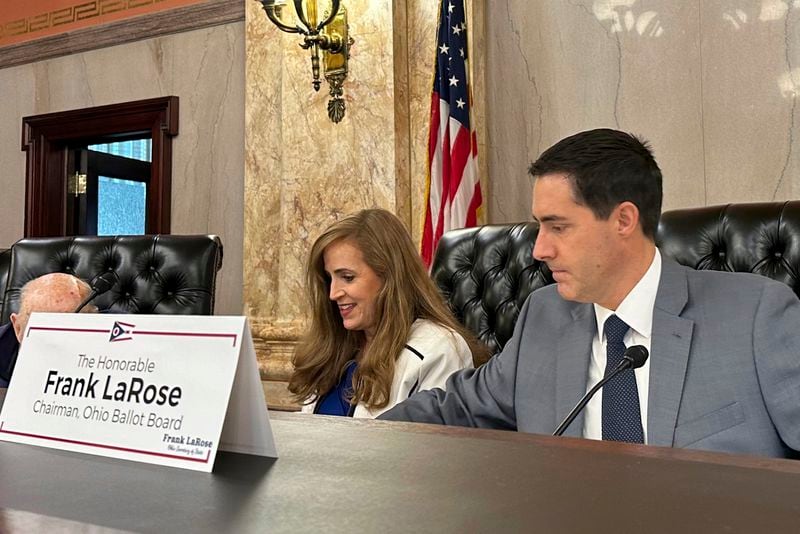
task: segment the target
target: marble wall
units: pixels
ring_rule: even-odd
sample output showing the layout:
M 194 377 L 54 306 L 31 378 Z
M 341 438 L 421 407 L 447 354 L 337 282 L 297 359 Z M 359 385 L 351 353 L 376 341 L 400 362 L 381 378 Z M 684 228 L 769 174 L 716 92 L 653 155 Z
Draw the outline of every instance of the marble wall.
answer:
M 577 131 L 598 127 L 614 127 L 638 133 L 651 141 L 665 177 L 665 209 L 732 202 L 778 200 L 796 197 L 800 191 L 800 139 L 795 134 L 799 120 L 796 105 L 800 76 L 800 3 L 781 0 L 732 0 L 677 2 L 670 0 L 580 0 L 565 2 L 518 0 L 495 0 L 486 13 L 487 114 L 489 169 L 489 217 L 494 223 L 529 219 L 531 182 L 525 173 L 531 161 L 555 141 Z
M 438 4 L 429 0 L 365 1 L 348 0 L 345 4 L 350 15 L 350 31 L 356 42 L 352 50 L 351 73 L 344 88 L 349 111 L 342 125 L 331 125 L 325 114 L 326 97 L 310 90 L 308 56 L 297 47 L 298 36 L 283 34 L 271 25 L 255 1 L 247 4 L 247 223 L 253 237 L 245 240 L 254 257 L 247 278 L 248 309 L 253 317 L 297 316 L 297 302 L 293 308 L 278 310 L 274 295 L 281 283 L 278 272 L 285 269 L 272 264 L 285 256 L 274 252 L 280 241 L 274 234 L 280 217 L 284 219 L 283 226 L 294 226 L 298 214 L 306 225 L 300 241 L 292 240 L 294 257 L 303 255 L 320 230 L 343 215 L 365 207 L 380 206 L 394 211 L 407 224 L 415 242 L 420 240 L 423 218 L 428 126 Z M 467 2 L 468 17 L 475 39 L 470 43 L 474 94 L 473 119 L 478 125 L 479 153 L 486 153 L 485 104 L 484 2 Z M 296 195 L 314 197 L 310 209 L 285 211 Z M 487 176 L 488 158 L 481 158 L 482 176 Z M 296 180 L 301 175 L 306 183 L 301 188 Z M 308 208 L 308 203 L 300 201 L 297 206 Z M 290 284 L 298 291 L 298 279 Z M 269 260 L 260 261 L 254 256 L 263 256 Z M 333 181 L 320 179 L 331 175 Z
M 220 235 L 224 245 L 224 263 L 218 279 L 216 313 L 240 315 L 242 307 L 242 258 L 244 159 L 244 24 L 239 22 L 126 44 L 0 70 L 0 160 L 4 163 L 0 179 L 0 248 L 8 247 L 23 236 L 25 156 L 20 147 L 22 117 L 32 115 L 177 94 L 180 99 L 180 130 L 173 142 L 172 201 L 172 233 L 211 233 Z
M 382 207 L 397 213 L 418 241 L 421 233 L 427 151 L 427 133 L 438 4 L 429 0 L 347 0 L 350 31 L 355 43 L 351 51 L 350 73 L 344 87 L 348 113 L 340 125 L 332 124 L 327 117 L 326 83 L 318 94 L 311 89 L 309 54 L 298 47 L 299 36 L 281 33 L 267 19 L 256 2 L 247 2 L 246 139 L 244 290 L 246 312 L 250 318 L 269 400 L 273 406 L 290 405 L 282 383 L 291 372 L 290 359 L 294 344 L 305 323 L 303 284 L 304 264 L 312 241 L 330 224 L 351 212 L 370 207 Z M 469 13 L 481 23 L 482 9 L 477 1 Z M 479 49 L 474 56 L 483 59 Z
M 301 274 L 308 246 L 325 227 L 345 214 L 366 207 L 383 207 L 394 211 L 398 196 L 395 186 L 394 81 L 392 15 L 385 2 L 363 0 L 346 4 L 351 15 L 350 28 L 357 40 L 350 57 L 350 74 L 345 85 L 346 117 L 338 126 L 329 121 L 327 115 L 327 84 L 317 93 L 312 89 L 310 63 L 307 52 L 299 48 L 297 35 L 282 33 L 269 22 L 255 1 L 247 4 L 246 190 L 245 279 L 246 311 L 255 324 L 264 327 L 290 327 L 301 314 Z

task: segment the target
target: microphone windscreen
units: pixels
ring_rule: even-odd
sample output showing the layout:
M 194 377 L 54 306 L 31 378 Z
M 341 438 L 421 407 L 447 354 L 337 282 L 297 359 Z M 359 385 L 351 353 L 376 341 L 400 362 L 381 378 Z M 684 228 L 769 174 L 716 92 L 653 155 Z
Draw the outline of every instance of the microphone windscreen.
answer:
M 641 367 L 645 363 L 649 356 L 648 350 L 643 345 L 634 345 L 626 349 L 623 358 L 631 360 L 631 369 L 636 369 Z
M 116 277 L 114 273 L 109 270 L 96 278 L 91 286 L 94 292 L 99 295 L 106 292 L 112 288 L 116 281 Z

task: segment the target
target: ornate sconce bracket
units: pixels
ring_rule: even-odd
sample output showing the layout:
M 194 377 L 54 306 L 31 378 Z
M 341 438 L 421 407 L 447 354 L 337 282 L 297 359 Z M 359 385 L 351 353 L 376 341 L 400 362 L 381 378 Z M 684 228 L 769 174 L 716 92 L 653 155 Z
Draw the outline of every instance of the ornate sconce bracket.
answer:
M 256 0 L 261 3 L 268 19 L 282 31 L 289 33 L 297 33 L 303 35 L 303 41 L 299 47 L 311 51 L 312 83 L 315 91 L 319 91 L 321 84 L 320 72 L 324 68 L 324 76 L 330 87 L 330 100 L 328 104 L 328 114 L 331 121 L 338 123 L 344 118 L 346 109 L 343 93 L 343 85 L 348 73 L 348 63 L 350 49 L 354 42 L 349 35 L 346 9 L 340 0 L 331 0 L 331 9 L 326 13 L 322 22 L 317 22 L 317 0 L 293 0 L 298 22 L 293 26 L 286 23 L 282 17 L 285 0 Z

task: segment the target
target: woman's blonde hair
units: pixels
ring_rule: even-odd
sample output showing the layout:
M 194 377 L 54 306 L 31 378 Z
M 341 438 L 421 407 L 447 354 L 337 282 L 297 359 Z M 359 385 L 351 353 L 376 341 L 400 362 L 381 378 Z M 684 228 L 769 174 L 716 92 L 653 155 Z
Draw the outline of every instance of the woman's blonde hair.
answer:
M 418 319 L 427 319 L 462 335 L 472 351 L 474 361 L 483 361 L 488 355 L 487 349 L 453 318 L 440 293 L 426 271 L 406 229 L 398 218 L 389 212 L 381 209 L 368 209 L 349 216 L 329 227 L 312 245 L 307 265 L 306 286 L 311 312 L 309 328 L 298 344 L 293 357 L 294 372 L 289 382 L 289 389 L 299 401 L 315 400 L 335 387 L 341 378 L 347 362 L 363 351 L 353 378 L 354 390 L 350 401 L 352 405 L 363 403 L 370 409 L 379 409 L 387 406 L 394 376 L 395 364 L 408 339 L 413 322 Z M 376 326 L 374 335 L 366 349 L 364 332 L 345 330 L 336 302 L 329 300 L 330 278 L 324 268 L 324 251 L 330 244 L 347 239 L 361 251 L 364 261 L 384 282 L 375 301 Z

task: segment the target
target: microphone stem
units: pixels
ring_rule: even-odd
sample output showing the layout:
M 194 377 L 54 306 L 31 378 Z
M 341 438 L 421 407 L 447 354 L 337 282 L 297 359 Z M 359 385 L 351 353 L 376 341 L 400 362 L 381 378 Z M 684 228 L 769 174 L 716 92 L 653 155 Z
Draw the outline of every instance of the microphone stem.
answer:
M 90 302 L 97 296 L 98 292 L 93 290 L 87 298 L 77 307 L 73 313 L 78 313 Z
M 612 372 L 605 376 L 594 386 L 590 390 L 573 409 L 562 422 L 553 433 L 553 436 L 561 436 L 566 429 L 591 399 L 598 390 L 609 381 L 623 371 L 629 368 L 632 364 L 631 360 L 623 359 L 617 367 Z

